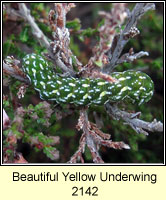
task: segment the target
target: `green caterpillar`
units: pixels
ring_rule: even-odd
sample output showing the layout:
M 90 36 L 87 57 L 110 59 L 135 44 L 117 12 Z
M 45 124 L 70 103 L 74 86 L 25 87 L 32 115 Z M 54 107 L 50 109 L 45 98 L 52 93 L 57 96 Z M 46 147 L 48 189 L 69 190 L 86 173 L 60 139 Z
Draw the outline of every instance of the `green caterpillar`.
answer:
M 138 103 L 139 105 L 150 100 L 153 94 L 154 87 L 153 82 L 150 77 L 146 74 L 138 71 L 130 71 L 112 73 L 111 76 L 118 81 L 111 83 L 100 78 L 97 79 L 83 78 L 82 79 L 70 77 L 62 77 L 56 74 L 48 64 L 48 63 L 42 56 L 34 54 L 27 54 L 23 59 L 23 69 L 29 79 L 36 90 L 39 91 L 41 99 L 50 100 L 54 100 L 58 103 L 73 103 L 76 105 L 91 105 L 89 104 L 98 105 L 102 105 L 109 101 L 112 102 L 118 102 L 124 100 L 129 100 L 133 103 Z

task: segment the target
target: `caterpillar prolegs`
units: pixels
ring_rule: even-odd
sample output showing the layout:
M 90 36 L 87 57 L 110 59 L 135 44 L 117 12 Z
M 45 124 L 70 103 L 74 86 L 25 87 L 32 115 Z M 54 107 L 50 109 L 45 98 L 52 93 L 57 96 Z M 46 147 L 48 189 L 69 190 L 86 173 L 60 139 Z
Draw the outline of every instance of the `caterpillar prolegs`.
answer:
M 139 105 L 150 100 L 153 94 L 154 86 L 153 82 L 150 77 L 146 74 L 139 71 L 132 71 L 130 70 L 122 72 L 115 72 L 110 75 L 118 81 L 111 83 L 100 78 L 97 79 L 83 78 L 82 79 L 70 77 L 62 77 L 56 74 L 48 64 L 48 63 L 42 56 L 34 54 L 27 54 L 23 59 L 23 69 L 29 79 L 36 90 L 39 91 L 41 98 L 47 100 L 54 100 L 58 103 L 73 103 L 76 105 L 91 105 L 89 104 L 98 105 L 102 105 L 109 101 L 112 102 L 118 102 L 124 100 L 129 100 L 133 103 L 138 103 Z

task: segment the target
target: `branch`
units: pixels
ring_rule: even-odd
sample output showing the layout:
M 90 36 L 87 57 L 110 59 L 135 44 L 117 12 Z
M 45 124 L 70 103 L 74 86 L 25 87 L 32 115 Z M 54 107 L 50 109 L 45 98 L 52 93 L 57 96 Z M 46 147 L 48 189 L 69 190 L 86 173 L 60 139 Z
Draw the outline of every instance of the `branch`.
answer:
M 108 59 L 106 55 L 105 55 L 106 53 L 110 48 L 114 37 L 116 33 L 116 27 L 117 27 L 123 23 L 127 16 L 126 8 L 126 4 L 124 3 L 115 3 L 114 2 L 113 7 L 110 12 L 100 11 L 99 14 L 100 16 L 104 17 L 104 24 L 100 27 L 98 31 L 99 31 L 100 40 L 99 43 L 96 44 L 92 51 L 93 51 L 93 55 L 90 59 L 88 63 L 88 67 L 90 67 L 90 68 L 98 63 L 99 63 L 100 67 L 102 67 L 108 64 Z
M 129 113 L 125 111 L 120 111 L 122 110 L 118 109 L 116 105 L 111 106 L 108 102 L 105 106 L 106 110 L 109 115 L 117 120 L 122 119 L 129 125 L 138 133 L 142 133 L 146 135 L 148 135 L 148 134 L 145 130 L 153 132 L 162 132 L 163 130 L 163 123 L 154 119 L 153 122 L 148 122 L 141 120 L 137 118 L 141 113 L 140 112 L 133 114 L 134 113 Z
M 90 126 L 90 124 L 88 118 L 87 111 L 83 109 L 83 110 L 80 111 L 80 115 L 79 124 L 80 127 L 86 135 L 86 143 L 91 153 L 93 160 L 94 163 L 104 163 L 99 154 L 97 145 L 96 144 L 94 141 L 94 140 L 91 135 Z
M 70 41 L 70 34 L 68 28 L 66 28 L 66 15 L 72 7 L 75 7 L 75 4 L 71 3 L 67 4 L 68 3 L 55 3 L 54 10 L 50 10 L 49 17 L 49 21 L 51 28 L 53 32 L 52 34 L 54 39 L 55 40 L 50 43 L 52 50 L 52 52 L 54 56 L 56 64 L 62 66 L 62 70 L 63 68 L 65 72 L 69 72 L 71 74 L 69 75 L 75 76 L 76 74 L 73 69 L 72 57 L 75 57 L 77 65 L 82 65 L 76 58 L 73 54 L 69 47 Z
M 21 17 L 22 17 L 28 22 L 32 29 L 32 33 L 35 35 L 39 42 L 43 45 L 44 45 L 48 50 L 50 46 L 47 38 L 43 33 L 35 22 L 34 18 L 31 15 L 29 10 L 26 6 L 25 3 L 18 3 L 19 9 L 19 11 L 18 11 Z
M 83 133 L 81 137 L 79 142 L 79 146 L 78 149 L 75 153 L 70 159 L 68 162 L 69 163 L 75 163 L 80 160 L 81 160 L 81 163 L 84 163 L 84 158 L 83 160 L 82 154 L 84 153 L 85 149 L 86 142 L 84 141 L 86 140 L 85 133 Z
M 128 145 L 121 141 L 119 142 L 114 142 L 109 138 L 111 137 L 110 134 L 106 134 L 99 130 L 95 124 L 91 122 L 89 122 L 87 113 L 88 112 L 84 109 L 80 111 L 80 117 L 78 121 L 78 125 L 76 126 L 78 130 L 83 130 L 83 133 L 81 137 L 80 142 L 79 148 L 75 154 L 72 157 L 69 162 L 71 163 L 75 163 L 76 161 L 81 159 L 83 160 L 82 157 L 82 153 L 83 155 L 85 148 L 85 146 L 86 144 L 89 149 L 94 163 L 104 163 L 100 156 L 99 151 L 100 146 L 105 146 L 110 148 L 119 149 L 130 149 L 129 145 Z
M 141 51 L 139 52 L 134 54 L 134 52 L 130 53 L 130 52 L 125 54 L 120 57 L 121 58 L 117 60 L 117 64 L 120 64 L 126 62 L 132 62 L 137 59 L 144 56 L 148 56 L 150 54 L 147 52 Z
M 26 6 L 24 3 L 18 3 L 19 7 L 19 10 L 17 11 L 20 17 L 24 18 L 29 24 L 31 26 L 33 35 L 38 39 L 39 43 L 43 45 L 48 50 L 49 54 L 49 55 L 54 62 L 56 67 L 57 66 L 60 67 L 64 72 L 68 72 L 72 75 L 76 74 L 75 73 L 74 71 L 67 66 L 66 65 L 63 61 L 63 57 L 62 56 L 62 60 L 59 55 L 59 52 L 54 52 L 55 50 L 53 46 L 49 41 L 48 39 L 40 29 L 36 23 L 33 17 L 31 16 L 30 11 Z M 57 41 L 58 43 L 58 40 Z
M 16 60 L 13 56 L 7 56 L 7 57 L 3 62 L 3 71 L 4 73 L 13 77 L 19 80 L 29 84 L 29 80 L 28 79 L 21 69 L 19 68 L 17 64 L 21 61 Z
M 135 26 L 136 26 L 137 22 L 140 18 L 143 15 L 149 10 L 154 10 L 155 8 L 155 7 L 154 3 L 137 3 L 136 5 L 130 14 L 130 15 L 127 22 L 125 27 L 121 34 L 117 37 L 115 38 L 116 40 L 116 44 L 114 48 L 109 48 L 111 49 L 107 52 L 109 59 L 109 65 L 103 70 L 106 71 L 112 71 L 118 63 L 119 56 L 120 56 L 122 51 L 124 47 L 131 37 L 132 37 L 139 33 Z M 114 42 L 112 43 L 115 43 L 115 39 Z

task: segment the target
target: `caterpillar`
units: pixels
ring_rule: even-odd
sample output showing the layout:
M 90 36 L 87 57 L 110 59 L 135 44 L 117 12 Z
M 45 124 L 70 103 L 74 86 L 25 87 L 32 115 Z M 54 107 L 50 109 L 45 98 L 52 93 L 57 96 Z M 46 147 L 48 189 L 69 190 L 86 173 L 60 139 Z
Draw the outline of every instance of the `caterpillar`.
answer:
M 33 86 L 40 94 L 40 98 L 46 100 L 54 100 L 58 103 L 72 103 L 76 105 L 88 105 L 92 104 L 95 105 L 102 105 L 108 102 L 117 102 L 125 100 L 130 101 L 139 105 L 143 103 L 148 102 L 151 98 L 153 94 L 154 86 L 153 82 L 150 77 L 146 74 L 139 71 L 134 71 L 130 70 L 122 72 L 115 72 L 110 75 L 118 81 L 111 83 L 100 78 L 94 79 L 86 78 L 62 77 L 56 74 L 45 59 L 41 56 L 33 53 L 26 55 L 23 59 L 23 70 L 26 74 Z

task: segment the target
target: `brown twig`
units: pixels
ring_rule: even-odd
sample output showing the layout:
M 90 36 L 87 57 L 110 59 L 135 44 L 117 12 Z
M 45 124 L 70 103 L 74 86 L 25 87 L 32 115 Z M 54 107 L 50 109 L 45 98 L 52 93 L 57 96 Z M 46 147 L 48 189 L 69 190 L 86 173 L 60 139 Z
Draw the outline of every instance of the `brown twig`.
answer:
M 85 133 L 83 133 L 81 137 L 79 142 L 79 146 L 78 149 L 70 159 L 71 160 L 67 162 L 70 163 L 77 163 L 77 161 L 81 161 L 81 163 L 84 163 L 84 158 L 83 160 L 82 154 L 84 153 L 85 149 L 86 142 L 84 141 L 86 140 Z
M 106 146 L 110 148 L 121 149 L 130 149 L 129 145 L 128 145 L 123 142 L 113 142 L 112 140 L 108 140 L 110 139 L 110 135 L 108 134 L 106 134 L 99 130 L 95 124 L 91 122 L 89 122 L 87 113 L 86 109 L 82 109 L 80 112 L 80 116 L 77 127 L 78 130 L 83 130 L 83 134 L 81 138 L 79 148 L 75 154 L 72 157 L 69 162 L 72 163 L 74 163 L 81 158 L 83 153 L 84 153 L 85 146 L 86 144 L 89 149 L 94 163 L 104 163 L 99 153 L 99 147 L 102 146 Z
M 17 60 L 12 56 L 7 56 L 7 57 L 3 62 L 3 72 L 7 75 L 11 76 L 17 79 L 26 83 L 29 83 L 29 80 L 28 79 L 21 69 L 18 67 L 19 61 Z

